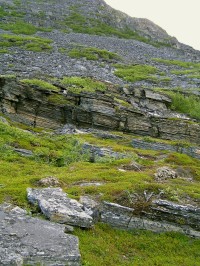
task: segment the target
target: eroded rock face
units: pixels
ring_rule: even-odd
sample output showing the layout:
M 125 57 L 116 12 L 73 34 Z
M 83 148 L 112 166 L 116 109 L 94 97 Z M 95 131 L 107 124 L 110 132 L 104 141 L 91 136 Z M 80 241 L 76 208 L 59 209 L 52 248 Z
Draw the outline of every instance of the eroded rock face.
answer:
M 27 188 L 27 194 L 28 200 L 33 204 L 37 204 L 45 216 L 52 221 L 64 224 L 68 224 L 70 225 L 77 226 L 85 228 L 90 228 L 93 224 L 93 219 L 84 209 L 83 205 L 77 201 L 73 199 L 68 198 L 66 194 L 62 190 L 61 188 L 51 188 L 37 189 Z
M 136 216 L 134 213 L 134 208 L 130 208 L 126 207 L 116 204 L 108 202 L 104 202 L 102 206 L 101 213 L 101 221 L 115 227 L 123 229 L 138 229 L 149 230 L 155 232 L 162 232 L 173 231 L 200 238 L 200 234 L 199 221 L 200 218 L 199 213 L 199 209 L 192 206 L 185 206 L 166 201 L 155 201 L 152 207 L 152 212 L 144 213 L 140 216 Z
M 124 99 L 128 106 L 124 106 L 115 101 L 113 96 L 108 97 L 102 93 L 82 93 L 78 94 L 72 93 L 63 94 L 61 87 L 59 92 L 45 90 L 38 87 L 23 84 L 18 80 L 14 78 L 0 78 L 1 85 L 0 88 L 0 111 L 12 120 L 29 125 L 29 126 L 56 129 L 68 125 L 63 132 L 66 133 L 74 132 L 76 127 L 97 128 L 107 130 L 116 130 L 146 136 L 158 137 L 162 139 L 178 140 L 182 140 L 195 143 L 200 144 L 200 124 L 196 122 L 191 123 L 185 119 L 171 119 L 177 114 L 168 113 L 165 115 L 169 101 L 166 97 L 144 90 L 140 88 L 128 91 L 123 95 L 116 89 L 115 93 Z M 52 103 L 49 98 L 59 96 L 66 100 L 67 104 Z M 189 154 L 199 154 L 193 149 L 182 147 L 182 151 Z M 157 113 L 159 109 L 159 116 Z
M 192 145 L 188 147 L 186 145 L 185 147 L 180 144 L 181 145 L 172 145 L 164 143 L 158 142 L 152 142 L 139 139 L 133 139 L 132 142 L 133 147 L 136 148 L 147 150 L 165 150 L 173 152 L 177 152 L 189 155 L 190 156 L 195 158 L 200 159 L 200 148 L 198 147 L 192 146 Z M 200 139 L 199 134 L 198 134 L 194 137 L 195 141 L 193 142 L 199 143 Z M 181 131 L 181 126 L 179 126 L 180 128 Z M 178 125 L 177 126 L 178 128 Z M 178 134 L 177 135 L 178 137 Z
M 81 265 L 80 260 L 80 254 L 78 244 L 78 237 L 70 235 L 64 233 L 65 227 L 64 225 L 56 224 L 51 222 L 28 216 L 25 211 L 17 207 L 15 208 L 5 204 L 0 206 L 0 265 L 15 265 L 19 266 L 26 265 L 34 265 L 38 264 L 41 265 L 54 266 L 58 265 L 63 266 L 77 266 Z

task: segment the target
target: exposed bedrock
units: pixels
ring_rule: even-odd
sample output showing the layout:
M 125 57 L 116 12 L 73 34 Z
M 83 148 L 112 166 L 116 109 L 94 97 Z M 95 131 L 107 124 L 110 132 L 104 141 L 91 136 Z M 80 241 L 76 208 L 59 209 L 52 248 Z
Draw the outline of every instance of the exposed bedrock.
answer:
M 25 265 L 45 265 L 52 266 L 58 265 L 62 266 L 66 265 L 71 266 L 77 266 L 81 265 L 80 258 L 80 254 L 78 244 L 78 237 L 64 233 L 65 229 L 65 225 L 58 224 L 32 217 L 27 215 L 26 212 L 18 207 L 13 207 L 7 204 L 4 204 L 0 206 L 0 262 L 1 265 L 16 265 L 20 266 Z
M 186 119 L 173 116 L 167 108 L 170 102 L 170 98 L 158 94 L 148 90 L 139 89 L 133 88 L 131 94 L 126 90 L 120 93 L 117 91 L 121 101 L 117 101 L 114 96 L 99 92 L 93 93 L 86 92 L 77 94 L 70 92 L 62 91 L 62 88 L 58 88 L 59 92 L 47 90 L 34 86 L 26 85 L 18 81 L 14 78 L 0 78 L 0 111 L 13 120 L 36 127 L 41 127 L 55 129 L 65 124 L 70 123 L 78 126 L 99 128 L 107 130 L 117 130 L 145 136 L 157 137 L 162 139 L 179 140 L 183 140 L 195 143 L 200 145 L 200 123 Z M 61 96 L 65 100 L 64 104 L 60 102 L 52 101 L 52 97 L 57 95 Z

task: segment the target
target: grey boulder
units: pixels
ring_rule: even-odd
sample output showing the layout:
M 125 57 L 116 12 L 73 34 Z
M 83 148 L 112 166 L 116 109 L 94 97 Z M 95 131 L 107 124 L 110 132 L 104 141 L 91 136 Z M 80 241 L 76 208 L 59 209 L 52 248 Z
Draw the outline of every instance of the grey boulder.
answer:
M 36 218 L 27 215 L 26 212 L 18 207 L 13 208 L 11 205 L 4 204 L 0 206 L 0 265 L 15 265 L 19 266 L 24 265 L 63 266 L 65 265 L 72 266 L 77 266 L 81 265 L 80 258 L 80 254 L 78 244 L 78 239 L 76 236 L 64 234 L 65 226 Z
M 93 224 L 93 219 L 84 209 L 83 205 L 77 201 L 68 197 L 66 193 L 65 194 L 61 188 L 51 188 L 37 189 L 27 188 L 27 196 L 30 203 L 38 205 L 42 212 L 46 217 L 52 221 L 85 228 L 90 228 Z

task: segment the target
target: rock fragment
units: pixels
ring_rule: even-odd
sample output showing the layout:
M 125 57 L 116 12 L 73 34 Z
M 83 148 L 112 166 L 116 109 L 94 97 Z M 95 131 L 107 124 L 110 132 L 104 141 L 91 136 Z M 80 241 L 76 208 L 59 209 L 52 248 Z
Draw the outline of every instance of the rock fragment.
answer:
M 68 197 L 66 193 L 63 192 L 61 188 L 51 188 L 37 189 L 27 188 L 27 194 L 28 200 L 33 204 L 37 204 L 45 216 L 52 221 L 60 223 L 74 226 L 78 226 L 84 228 L 90 228 L 93 224 L 93 218 L 85 212 L 82 204 L 75 200 Z
M 155 173 L 155 179 L 159 181 L 164 181 L 164 180 L 177 178 L 177 173 L 175 171 L 168 167 L 165 166 L 157 169 L 157 173 Z

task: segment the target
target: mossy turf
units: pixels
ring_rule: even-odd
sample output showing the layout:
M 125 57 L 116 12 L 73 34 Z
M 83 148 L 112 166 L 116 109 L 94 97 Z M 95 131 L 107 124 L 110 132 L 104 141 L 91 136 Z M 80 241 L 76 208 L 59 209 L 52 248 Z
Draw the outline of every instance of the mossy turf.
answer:
M 51 45 L 50 45 L 52 41 L 51 40 L 39 37 L 25 36 L 21 35 L 5 34 L 0 34 L 0 49 L 7 49 L 10 47 L 19 47 L 22 49 L 37 52 L 46 52 L 51 50 L 52 49 Z
M 171 97 L 172 102 L 170 106 L 171 110 L 179 112 L 187 115 L 193 118 L 200 120 L 200 97 L 191 93 L 190 93 L 189 89 L 186 94 L 182 89 L 172 90 L 168 89 L 156 88 L 158 89 L 154 89 L 154 90 L 162 93 L 167 95 Z
M 180 200 L 189 197 L 199 201 L 200 189 L 200 172 L 199 161 L 182 154 L 153 151 L 146 151 L 135 149 L 130 145 L 132 136 L 128 136 L 124 139 L 114 140 L 104 139 L 88 134 L 83 134 L 75 136 L 55 136 L 48 133 L 37 133 L 37 135 L 23 131 L 14 127 L 0 123 L 0 142 L 1 146 L 0 153 L 1 157 L 0 172 L 0 180 L 1 188 L 0 200 L 5 201 L 7 197 L 12 201 L 20 206 L 27 205 L 25 188 L 29 186 L 36 186 L 35 181 L 43 177 L 51 175 L 55 175 L 63 182 L 63 189 L 67 191 L 72 197 L 78 197 L 83 194 L 102 195 L 102 198 L 109 200 L 117 200 L 119 194 L 126 190 L 142 193 L 145 189 L 159 193 L 159 190 L 163 190 L 167 199 L 171 199 Z M 162 183 L 158 183 L 154 178 L 154 174 L 159 166 L 167 165 L 173 168 L 181 167 L 191 173 L 194 181 L 190 182 L 185 178 L 172 179 Z M 111 149 L 115 151 L 126 154 L 127 159 L 115 159 L 108 157 L 103 158 L 99 157 L 95 157 L 95 163 L 91 163 L 89 154 L 82 152 L 81 144 L 86 142 Z M 119 169 L 124 165 L 131 163 L 131 161 L 135 161 L 144 166 L 144 170 L 140 171 L 131 171 L 121 172 Z M 24 157 L 15 152 L 13 148 L 23 148 L 33 151 L 33 156 L 29 158 Z M 79 182 L 87 182 L 94 181 L 103 182 L 102 186 L 96 187 L 95 186 L 83 187 L 79 186 Z M 161 160 L 157 160 L 163 153 L 166 157 Z
M 77 58 L 85 57 L 88 60 L 102 60 L 107 61 L 120 60 L 120 55 L 119 57 L 116 53 L 110 52 L 104 49 L 104 50 L 93 47 L 81 47 L 80 45 L 80 47 L 72 49 L 72 50 L 68 52 L 68 54 L 70 57 Z
M 129 82 L 135 82 L 144 80 L 145 81 L 149 81 L 156 84 L 161 82 L 164 83 L 168 83 L 172 80 L 168 77 L 163 77 L 164 73 L 159 71 L 160 70 L 155 67 L 150 65 L 127 65 L 117 64 L 113 66 L 116 68 L 115 75 Z
M 190 198 L 196 201 L 200 201 L 200 172 L 199 161 L 182 154 L 157 151 L 149 151 L 134 149 L 130 144 L 133 136 L 112 132 L 122 137 L 118 139 L 106 139 L 90 134 L 82 134 L 73 136 L 67 135 L 58 136 L 40 129 L 34 129 L 15 123 L 8 125 L 0 122 L 0 202 L 10 202 L 30 210 L 32 208 L 28 203 L 26 196 L 26 187 L 38 187 L 38 182 L 42 177 L 55 176 L 60 180 L 62 188 L 67 192 L 70 197 L 78 199 L 80 195 L 89 195 L 111 201 L 120 202 L 120 196 L 126 191 L 142 193 L 146 190 L 158 194 L 162 189 L 165 198 L 176 201 Z M 133 231 L 129 232 L 113 229 L 105 225 L 97 224 L 93 229 L 85 231 L 76 228 L 75 233 L 80 238 L 80 248 L 83 260 L 83 265 L 91 266 L 106 265 L 112 266 L 121 265 L 171 265 L 198 266 L 200 241 L 196 240 L 174 233 L 156 234 L 144 231 Z M 82 145 L 85 141 L 99 146 L 109 148 L 128 155 L 127 159 L 116 160 L 109 157 L 104 158 L 96 157 L 94 163 L 90 162 L 90 154 L 82 152 Z M 182 178 L 172 179 L 159 184 L 153 177 L 157 167 L 167 165 L 173 168 L 181 167 L 193 174 L 193 181 Z M 140 171 L 129 171 L 123 172 L 119 170 L 122 166 L 131 163 L 133 160 L 145 167 Z M 14 151 L 14 148 L 21 148 L 31 150 L 34 154 L 30 157 L 25 157 Z M 81 182 L 101 182 L 102 186 L 80 186 Z
M 200 255 L 199 251 L 200 247 L 200 240 L 195 240 L 177 233 L 167 233 L 157 234 L 146 231 L 126 231 L 114 229 L 104 224 L 98 224 L 93 229 L 86 231 L 80 229 L 76 229 L 75 234 L 79 237 L 80 243 L 80 247 L 84 266 L 134 266 L 175 266 L 179 265 L 184 266 L 200 266 Z
M 183 76 L 188 79 L 200 79 L 200 63 L 188 62 L 176 60 L 169 60 L 158 58 L 154 58 L 153 61 L 166 65 L 170 66 L 171 68 L 176 67 L 170 71 L 171 73 L 172 74 L 180 76 Z M 176 68 L 178 67 L 179 69 Z
M 74 76 L 76 77 L 65 77 L 60 81 L 63 85 L 67 86 L 67 90 L 70 92 L 76 93 L 78 94 L 84 92 L 88 92 L 93 93 L 96 91 L 102 91 L 102 92 L 106 91 L 107 87 L 106 84 L 100 81 L 91 78 L 85 77 L 87 78 L 80 77 Z
M 43 80 L 37 79 L 23 79 L 21 80 L 20 81 L 20 82 L 26 84 L 34 86 L 36 86 L 41 89 L 43 90 L 47 90 L 59 92 L 59 88 L 58 88 L 50 83 Z M 59 97 L 59 95 L 56 96 Z M 51 98 L 50 98 L 51 100 L 53 99 Z

